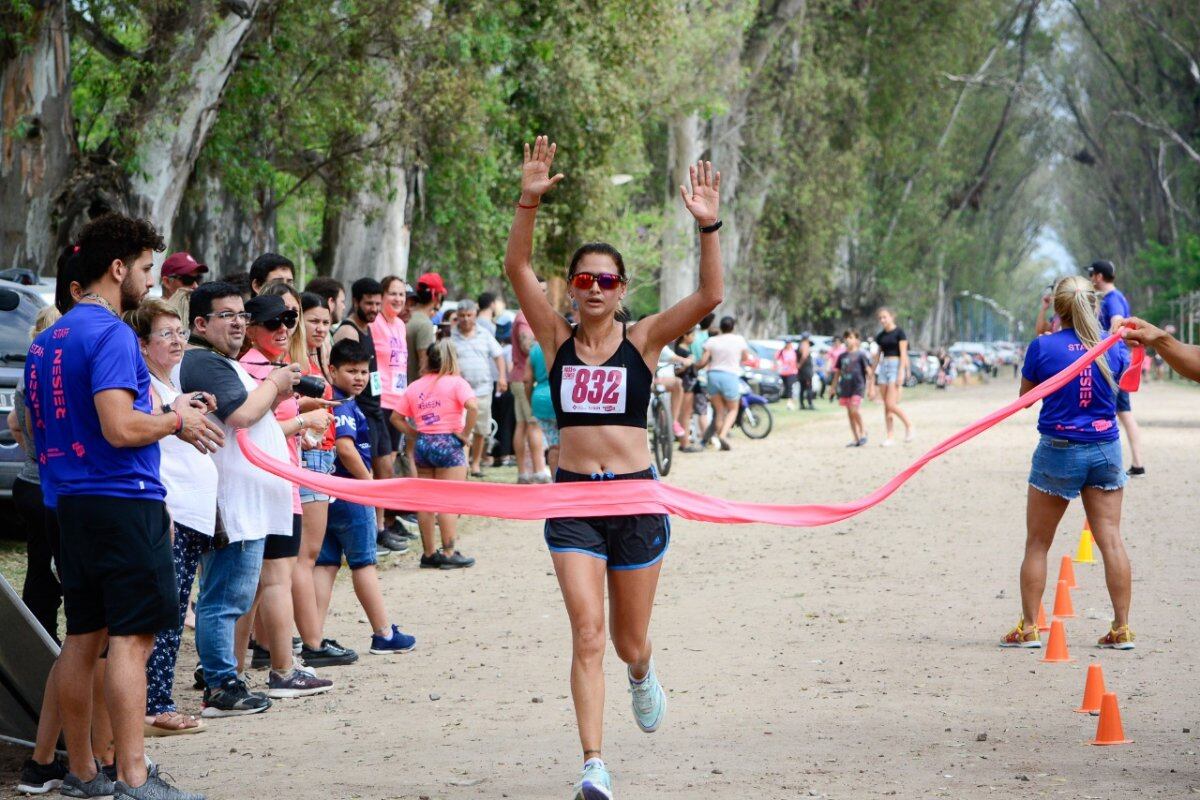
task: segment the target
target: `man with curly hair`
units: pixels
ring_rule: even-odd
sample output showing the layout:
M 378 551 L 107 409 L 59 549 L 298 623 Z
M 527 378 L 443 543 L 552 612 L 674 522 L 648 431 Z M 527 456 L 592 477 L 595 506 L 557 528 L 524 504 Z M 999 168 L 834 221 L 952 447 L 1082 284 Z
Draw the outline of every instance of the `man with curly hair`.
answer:
M 64 593 L 67 635 L 54 671 L 70 767 L 60 790 L 66 796 L 187 800 L 197 797 L 169 785 L 145 761 L 143 731 L 146 696 L 146 664 L 156 632 L 178 625 L 178 598 L 164 488 L 159 476 L 159 440 L 174 434 L 207 454 L 222 446 L 224 433 L 205 417 L 212 399 L 202 394 L 180 396 L 173 404 L 154 409 L 149 374 L 135 333 L 118 315 L 135 308 L 152 286 L 152 252 L 164 250 L 163 239 L 148 221 L 107 213 L 84 226 L 68 265 L 82 290 L 78 303 L 33 341 L 25 364 L 26 400 L 48 506 L 56 507 L 61 534 L 60 572 Z M 117 768 L 116 782 L 102 772 L 94 760 L 91 738 L 91 690 L 98 657 L 108 646 L 105 695 L 112 722 Z

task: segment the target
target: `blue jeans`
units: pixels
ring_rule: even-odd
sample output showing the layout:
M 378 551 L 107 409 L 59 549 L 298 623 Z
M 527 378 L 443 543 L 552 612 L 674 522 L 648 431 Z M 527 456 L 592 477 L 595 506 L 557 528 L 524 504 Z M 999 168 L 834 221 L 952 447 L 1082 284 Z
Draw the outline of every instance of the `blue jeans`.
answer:
M 250 610 L 257 589 L 262 563 L 265 538 L 252 541 L 232 542 L 225 547 L 208 551 L 201 558 L 202 570 L 199 595 L 196 607 L 196 644 L 206 684 L 215 689 L 236 676 L 236 658 L 234 650 L 234 630 L 237 620 Z
M 1103 442 L 1074 442 L 1042 434 L 1033 456 L 1028 483 L 1040 491 L 1069 500 L 1079 497 L 1083 488 L 1094 487 L 1106 491 L 1113 491 L 1123 488 L 1127 480 L 1123 465 L 1120 439 Z
M 147 715 L 153 716 L 176 710 L 172 694 L 176 661 L 181 642 L 182 627 L 197 567 L 203 554 L 211 547 L 212 538 L 185 526 L 176 524 L 174 529 L 173 554 L 178 583 L 179 615 L 176 626 L 159 631 L 155 637 L 153 650 L 146 667 L 147 685 Z

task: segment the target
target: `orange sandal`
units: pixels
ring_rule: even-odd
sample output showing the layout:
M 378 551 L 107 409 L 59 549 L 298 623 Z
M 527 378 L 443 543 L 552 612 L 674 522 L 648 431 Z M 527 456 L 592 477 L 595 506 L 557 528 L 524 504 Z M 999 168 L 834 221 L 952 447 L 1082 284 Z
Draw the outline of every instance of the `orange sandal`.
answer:
M 1010 632 L 1003 637 L 999 646 L 1007 648 L 1040 649 L 1042 645 L 1036 623 L 1028 628 L 1024 628 L 1024 620 L 1020 619 Z

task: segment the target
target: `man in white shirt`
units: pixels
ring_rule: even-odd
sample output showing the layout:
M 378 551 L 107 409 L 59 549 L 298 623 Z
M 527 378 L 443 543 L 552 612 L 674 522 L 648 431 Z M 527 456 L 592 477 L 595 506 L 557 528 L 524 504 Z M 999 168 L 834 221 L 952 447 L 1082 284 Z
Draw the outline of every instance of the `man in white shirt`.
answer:
M 458 358 L 461 376 L 470 384 L 477 399 L 479 412 L 470 447 L 470 474 L 475 477 L 482 477 L 481 460 L 485 444 L 490 433 L 493 385 L 500 394 L 507 390 L 507 368 L 502 349 L 493 335 L 477 324 L 478 305 L 473 300 L 465 299 L 458 302 L 456 327 L 451 334 Z

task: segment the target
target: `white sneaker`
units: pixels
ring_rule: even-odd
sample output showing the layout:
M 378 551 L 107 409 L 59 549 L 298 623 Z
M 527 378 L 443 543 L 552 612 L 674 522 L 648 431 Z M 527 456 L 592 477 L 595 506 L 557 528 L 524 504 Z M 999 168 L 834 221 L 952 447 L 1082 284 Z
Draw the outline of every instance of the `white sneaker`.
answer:
M 916 435 L 915 428 L 911 428 L 905 433 L 904 443 L 910 443 L 914 441 Z
M 895 445 L 895 441 L 890 438 L 884 440 L 881 444 L 881 446 L 886 447 L 891 447 Z

